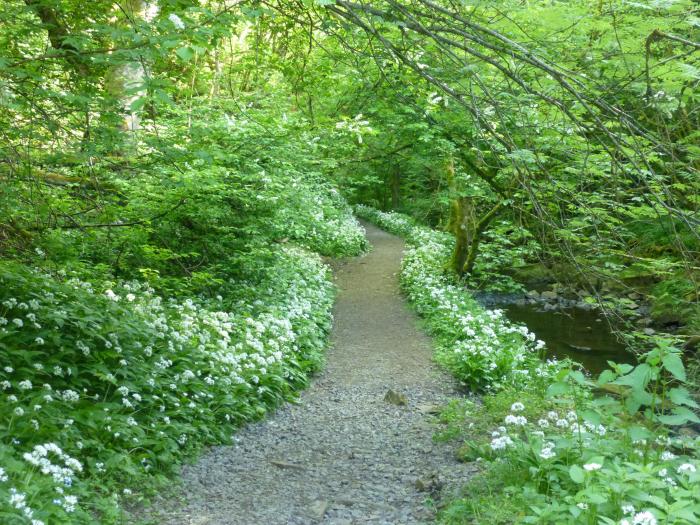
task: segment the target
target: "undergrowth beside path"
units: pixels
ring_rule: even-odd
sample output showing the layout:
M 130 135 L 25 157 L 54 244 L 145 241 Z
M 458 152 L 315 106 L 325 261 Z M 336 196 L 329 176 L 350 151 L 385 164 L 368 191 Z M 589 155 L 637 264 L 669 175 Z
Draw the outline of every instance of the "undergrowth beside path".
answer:
M 507 321 L 499 310 L 485 310 L 444 270 L 452 242 L 447 235 L 419 226 L 406 216 L 359 206 L 356 213 L 391 232 L 405 237 L 408 242 L 400 278 L 405 293 L 437 339 L 436 359 L 450 370 L 460 381 L 483 394 L 479 402 L 457 400 L 442 413 L 446 428 L 440 437 L 461 443 L 459 453 L 465 460 L 482 462 L 485 470 L 464 489 L 464 497 L 453 501 L 441 514 L 442 523 L 521 523 L 653 525 L 658 523 L 691 524 L 700 520 L 700 439 L 685 431 L 686 425 L 699 422 L 694 410 L 698 408 L 684 384 L 686 377 L 680 351 L 661 339 L 655 348 L 641 356 L 636 366 L 614 363 L 597 378 L 589 377 L 575 362 L 541 362 L 536 353 L 544 347 L 530 332 Z M 617 394 L 600 394 L 603 389 Z
M 121 523 L 124 503 L 137 500 L 172 476 L 181 462 L 208 445 L 230 443 L 235 427 L 259 418 L 307 384 L 309 375 L 320 367 L 331 326 L 334 290 L 328 269 L 312 249 L 328 254 L 357 253 L 365 247 L 364 233 L 340 197 L 320 195 L 307 197 L 325 205 L 304 223 L 298 220 L 292 235 L 310 249 L 281 243 L 268 250 L 271 262 L 259 263 L 250 281 L 237 278 L 219 279 L 216 296 L 192 291 L 169 295 L 142 280 L 84 279 L 76 272 L 34 268 L 15 262 L 0 263 L 0 349 L 5 357 L 0 372 L 0 432 L 6 439 L 0 440 L 0 521 L 4 524 Z M 323 223 L 324 213 L 333 216 L 336 229 Z

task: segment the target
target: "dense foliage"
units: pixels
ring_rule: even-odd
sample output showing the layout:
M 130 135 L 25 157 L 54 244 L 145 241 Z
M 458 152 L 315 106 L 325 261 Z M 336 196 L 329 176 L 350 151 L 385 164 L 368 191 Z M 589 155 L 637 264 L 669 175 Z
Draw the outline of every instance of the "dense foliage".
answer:
M 359 213 L 412 240 L 402 271 L 402 286 L 437 338 L 437 359 L 474 390 L 488 391 L 485 407 L 460 407 L 498 426 L 520 394 L 532 398 L 518 432 L 497 430 L 504 449 L 491 483 L 506 464 L 520 476 L 516 491 L 531 520 L 645 523 L 644 511 L 692 522 L 698 503 L 689 486 L 695 444 L 666 442 L 668 424 L 693 421 L 694 400 L 686 392 L 683 364 L 673 344 L 642 335 L 644 357 L 635 368 L 616 367 L 594 384 L 567 363 L 541 362 L 536 336 L 477 304 L 462 287 L 521 292 L 536 279 L 562 284 L 612 312 L 648 308 L 655 331 L 670 331 L 689 349 L 698 343 L 700 254 L 698 5 L 692 0 L 519 1 L 347 0 L 126 0 L 122 2 L 80 2 L 76 0 L 7 0 L 0 3 L 0 498 L 2 523 L 118 521 L 120 501 L 135 485 L 155 481 L 205 444 L 226 441 L 234 427 L 291 395 L 318 366 L 330 320 L 332 292 L 320 256 L 355 255 L 367 248 L 365 238 L 346 201 L 406 212 L 412 219 L 359 207 Z M 578 430 L 574 441 L 563 426 L 534 429 L 531 422 L 549 410 Z M 599 405 L 590 391 L 612 385 L 625 394 Z M 644 464 L 633 455 L 639 440 L 645 440 Z M 588 432 L 586 425 L 605 425 L 607 435 Z M 616 488 L 632 479 L 639 493 Z M 573 466 L 601 464 L 582 475 Z M 485 429 L 475 448 L 491 444 Z M 636 513 L 627 519 L 620 510 L 632 504 Z
M 368 4 L 339 2 L 329 9 L 345 22 L 363 28 L 348 34 L 339 26 L 334 34 L 347 49 L 359 50 L 351 67 L 355 77 L 356 109 L 374 130 L 365 139 L 364 163 L 342 170 L 342 183 L 358 201 L 384 209 L 393 208 L 452 233 L 456 237 L 451 264 L 455 272 L 469 276 L 469 285 L 513 290 L 534 276 L 554 279 L 601 301 L 638 293 L 652 304 L 651 314 L 658 328 L 684 325 L 683 333 L 691 338 L 698 330 L 698 163 L 698 7 L 691 1 L 655 2 L 520 2 L 500 1 L 459 4 L 418 0 L 407 2 L 385 1 Z M 494 272 L 515 276 L 516 282 L 493 278 Z M 481 249 L 493 241 L 499 245 L 497 251 Z
M 144 488 L 170 475 L 181 460 L 209 444 L 229 442 L 234 429 L 294 395 L 320 365 L 330 325 L 333 289 L 319 255 L 354 255 L 366 249 L 364 233 L 327 174 L 332 165 L 318 158 L 314 132 L 286 101 L 284 89 L 268 93 L 263 82 L 239 95 L 209 96 L 222 87 L 216 71 L 202 74 L 209 56 L 233 30 L 237 17 L 217 10 L 215 23 L 208 24 L 209 6 L 164 1 L 155 13 L 136 1 L 119 9 L 107 3 L 91 4 L 89 17 L 80 5 L 66 2 L 7 2 L 2 5 L 1 99 L 3 126 L 0 212 L 5 219 L 0 223 L 0 356 L 0 520 L 4 523 L 107 523 L 119 521 L 124 501 L 145 495 Z

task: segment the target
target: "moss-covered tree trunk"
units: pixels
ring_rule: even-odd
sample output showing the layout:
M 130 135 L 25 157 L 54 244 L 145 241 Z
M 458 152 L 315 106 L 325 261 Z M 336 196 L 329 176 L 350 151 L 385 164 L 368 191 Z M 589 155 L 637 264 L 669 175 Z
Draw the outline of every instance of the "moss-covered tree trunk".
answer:
M 447 178 L 450 195 L 450 216 L 447 229 L 452 233 L 455 239 L 455 244 L 450 263 L 450 268 L 460 277 L 470 274 L 473 270 L 477 257 L 483 233 L 502 208 L 500 201 L 484 215 L 479 216 L 475 200 L 473 196 L 465 196 L 462 188 L 460 188 L 455 173 L 454 160 L 450 158 L 447 164 Z

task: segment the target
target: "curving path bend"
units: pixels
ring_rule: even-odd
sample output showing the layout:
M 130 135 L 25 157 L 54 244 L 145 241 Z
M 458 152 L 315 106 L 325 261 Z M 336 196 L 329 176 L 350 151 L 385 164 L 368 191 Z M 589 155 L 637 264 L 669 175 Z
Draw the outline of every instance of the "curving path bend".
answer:
M 339 293 L 336 305 L 334 331 L 325 369 L 302 395 L 298 404 L 284 406 L 267 419 L 239 430 L 236 446 L 214 447 L 197 462 L 182 469 L 184 495 L 177 499 L 164 499 L 148 510 L 150 522 L 166 525 L 415 525 L 432 522 L 433 512 L 427 502 L 439 495 L 440 486 L 453 487 L 467 480 L 469 467 L 456 462 L 452 446 L 433 442 L 432 436 L 436 429 L 429 412 L 456 394 L 454 381 L 431 362 L 431 340 L 416 327 L 416 319 L 399 293 L 397 277 L 404 245 L 402 240 L 366 223 L 367 235 L 374 248 L 367 256 L 333 262 Z M 408 406 L 393 405 L 384 399 L 388 389 L 406 395 Z

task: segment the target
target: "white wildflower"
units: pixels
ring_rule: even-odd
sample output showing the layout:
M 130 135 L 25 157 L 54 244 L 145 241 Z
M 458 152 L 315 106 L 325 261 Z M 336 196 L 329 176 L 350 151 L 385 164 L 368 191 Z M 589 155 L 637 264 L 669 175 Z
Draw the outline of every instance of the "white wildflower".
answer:
M 678 475 L 679 474 L 688 473 L 694 473 L 696 472 L 696 468 L 693 464 L 689 463 L 684 463 L 679 466 L 677 470 Z
M 632 525 L 657 525 L 657 521 L 655 517 L 650 511 L 645 511 L 635 514 L 632 521 Z
M 512 439 L 508 436 L 500 436 L 502 437 L 497 437 L 492 440 L 490 445 L 493 450 L 500 450 L 504 449 L 508 446 L 513 444 Z
M 507 424 L 515 425 L 519 426 L 523 426 L 527 423 L 527 419 L 523 416 L 515 416 L 511 414 L 510 414 L 505 418 L 504 422 Z
M 177 29 L 181 30 L 185 29 L 185 24 L 177 14 L 171 13 L 168 17 L 168 18 Z

